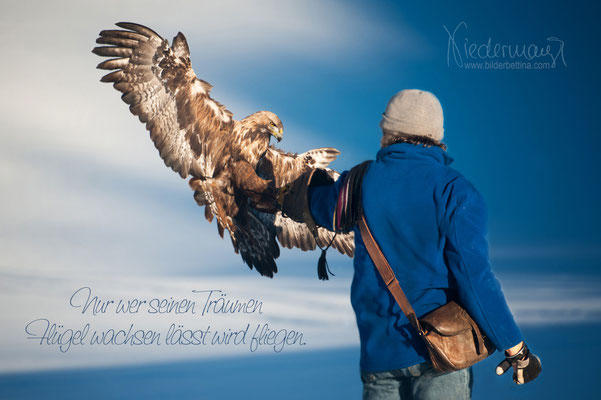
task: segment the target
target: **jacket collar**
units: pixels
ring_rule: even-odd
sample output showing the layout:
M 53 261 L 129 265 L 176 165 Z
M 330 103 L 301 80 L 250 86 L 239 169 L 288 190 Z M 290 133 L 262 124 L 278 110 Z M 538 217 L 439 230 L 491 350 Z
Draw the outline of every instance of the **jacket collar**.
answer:
M 453 158 L 447 154 L 444 150 L 436 146 L 428 147 L 407 143 L 396 143 L 380 149 L 377 154 L 377 161 L 387 157 L 399 159 L 419 159 L 426 160 L 430 159 L 437 162 L 447 165 L 452 164 Z

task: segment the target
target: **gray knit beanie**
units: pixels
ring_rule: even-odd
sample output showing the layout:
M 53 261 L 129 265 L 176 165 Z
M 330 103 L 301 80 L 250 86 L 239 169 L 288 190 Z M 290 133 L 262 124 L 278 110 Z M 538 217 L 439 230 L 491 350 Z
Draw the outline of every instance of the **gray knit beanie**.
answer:
M 387 136 L 394 135 L 400 133 L 417 136 L 427 137 L 438 142 L 442 141 L 444 132 L 443 125 L 443 111 L 439 101 L 431 92 L 414 89 L 407 89 L 399 92 L 391 98 L 382 117 L 380 125 L 383 130 L 383 135 L 382 142 L 389 142 L 392 138 Z

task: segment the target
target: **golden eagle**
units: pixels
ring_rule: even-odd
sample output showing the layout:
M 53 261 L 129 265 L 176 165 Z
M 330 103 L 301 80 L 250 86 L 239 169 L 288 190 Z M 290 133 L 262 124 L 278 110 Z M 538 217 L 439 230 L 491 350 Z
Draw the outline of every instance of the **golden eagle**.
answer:
M 277 270 L 275 260 L 280 252 L 276 239 L 287 248 L 298 247 L 305 251 L 328 245 L 334 236 L 332 246 L 344 254 L 353 257 L 354 245 L 352 234 L 341 235 L 319 228 L 317 238 L 313 236 L 306 225 L 297 223 L 275 211 L 270 203 L 275 190 L 291 182 L 311 168 L 326 168 L 340 152 L 332 148 L 314 149 L 301 154 L 286 153 L 270 145 L 271 135 L 280 141 L 283 133 L 283 124 L 273 112 L 259 111 L 239 121 L 233 119 L 230 111 L 209 96 L 212 85 L 197 78 L 191 66 L 189 47 L 182 32 L 176 35 L 171 45 L 150 28 L 134 23 L 116 23 L 122 30 L 102 30 L 96 43 L 107 46 L 94 47 L 93 53 L 111 58 L 99 64 L 97 68 L 114 71 L 102 77 L 101 82 L 112 82 L 115 89 L 123 93 L 122 99 L 146 127 L 165 164 L 185 179 L 191 177 L 189 184 L 194 191 L 194 197 L 199 206 L 205 206 L 205 217 L 210 223 L 215 216 L 220 237 L 228 229 L 235 250 L 250 268 L 255 268 L 261 275 L 272 277 Z

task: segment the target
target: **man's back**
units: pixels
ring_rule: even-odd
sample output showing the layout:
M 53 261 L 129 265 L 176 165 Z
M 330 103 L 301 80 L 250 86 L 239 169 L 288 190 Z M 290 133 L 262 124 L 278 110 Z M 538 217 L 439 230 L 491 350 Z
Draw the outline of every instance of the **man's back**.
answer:
M 443 257 L 445 241 L 439 229 L 445 208 L 440 202 L 445 186 L 461 175 L 446 165 L 452 161 L 441 148 L 435 147 L 425 147 L 404 143 L 399 143 L 380 149 L 375 161 L 371 163 L 363 180 L 362 191 L 363 209 L 369 226 L 418 315 L 422 315 L 446 303 L 454 293 L 454 287 Z M 404 367 L 422 362 L 428 357 L 421 340 L 407 321 L 397 304 L 393 301 L 363 246 L 360 234 L 355 229 L 357 250 L 354 262 L 355 272 L 351 295 L 352 304 L 356 312 L 362 338 L 362 370 L 381 370 Z M 398 318 L 390 318 L 392 313 Z

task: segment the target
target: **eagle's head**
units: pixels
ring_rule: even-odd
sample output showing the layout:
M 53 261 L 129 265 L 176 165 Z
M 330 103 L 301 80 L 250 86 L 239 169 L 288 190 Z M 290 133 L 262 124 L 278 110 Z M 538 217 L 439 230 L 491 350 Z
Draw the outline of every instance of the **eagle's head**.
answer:
M 252 117 L 253 122 L 259 132 L 274 136 L 278 142 L 282 140 L 283 136 L 283 125 L 281 121 L 277 115 L 271 112 L 267 111 L 259 111 L 250 116 L 249 118 Z

